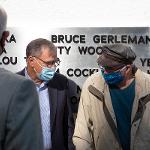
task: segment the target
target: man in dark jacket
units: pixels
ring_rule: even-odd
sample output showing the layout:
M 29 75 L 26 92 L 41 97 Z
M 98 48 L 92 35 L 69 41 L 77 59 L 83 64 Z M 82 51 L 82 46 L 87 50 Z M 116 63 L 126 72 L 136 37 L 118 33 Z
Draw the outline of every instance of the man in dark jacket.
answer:
M 74 123 L 73 116 L 71 111 L 70 102 L 68 98 L 68 81 L 66 77 L 56 72 L 56 68 L 59 64 L 60 62 L 58 58 L 57 57 L 57 53 L 56 48 L 53 43 L 45 39 L 40 38 L 34 40 L 29 43 L 26 49 L 26 55 L 27 67 L 22 70 L 23 71 L 18 72 L 18 74 L 22 75 L 29 79 L 33 80 L 36 86 L 39 96 L 41 115 L 41 119 L 43 132 L 43 136 L 44 146 L 45 150 L 53 149 L 54 150 L 70 150 L 74 149 L 73 143 L 72 142 L 72 138 L 74 127 Z
M 38 98 L 35 86 L 33 82 L 22 77 L 12 73 L 2 68 L 0 68 L 0 150 L 43 150 L 43 146 L 42 131 L 41 127 L 40 114 Z M 7 16 L 5 11 L 4 9 L 0 7 L 0 54 L 2 54 L 4 49 L 5 41 L 9 34 L 9 33 L 5 31 L 6 29 Z

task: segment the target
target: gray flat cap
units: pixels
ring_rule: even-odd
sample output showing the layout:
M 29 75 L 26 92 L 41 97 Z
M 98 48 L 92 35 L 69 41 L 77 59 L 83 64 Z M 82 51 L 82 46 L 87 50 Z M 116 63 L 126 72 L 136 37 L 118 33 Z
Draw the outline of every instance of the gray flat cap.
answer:
M 121 44 L 112 44 L 110 45 L 105 45 L 101 47 L 102 51 L 100 55 L 99 56 L 98 61 L 97 59 L 98 64 L 107 64 L 107 63 L 109 64 L 113 62 L 111 61 L 115 61 L 117 64 L 117 62 L 121 64 L 132 64 L 135 59 L 136 59 L 136 55 L 134 51 L 132 50 L 130 46 L 128 46 Z M 111 62 L 108 63 L 108 61 L 109 61 Z

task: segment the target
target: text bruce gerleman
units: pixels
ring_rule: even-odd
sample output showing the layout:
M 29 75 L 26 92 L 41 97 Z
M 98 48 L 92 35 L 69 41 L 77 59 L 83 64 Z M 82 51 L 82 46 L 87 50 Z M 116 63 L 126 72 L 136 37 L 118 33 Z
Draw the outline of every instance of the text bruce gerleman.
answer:
M 105 34 L 101 35 L 97 34 L 98 35 L 94 35 L 93 38 L 93 42 L 95 43 L 99 43 L 103 44 L 107 43 L 110 44 L 117 43 L 132 44 L 149 44 L 150 40 L 150 37 L 147 35 L 129 35 L 125 34 L 121 35 L 117 34 L 119 35 L 111 34 Z

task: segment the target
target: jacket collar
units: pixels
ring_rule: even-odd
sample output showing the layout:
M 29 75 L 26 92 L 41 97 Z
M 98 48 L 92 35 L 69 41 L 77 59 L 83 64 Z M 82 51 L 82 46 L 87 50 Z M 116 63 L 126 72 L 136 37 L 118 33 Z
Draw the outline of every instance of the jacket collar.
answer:
M 144 97 L 150 93 L 150 83 L 147 79 L 148 74 L 144 73 L 139 69 L 138 68 L 135 74 L 135 98 L 133 104 L 132 112 L 131 117 L 132 122 L 134 118 L 138 108 L 139 100 L 143 97 Z M 108 85 L 106 83 L 100 72 L 98 72 L 95 77 L 95 74 L 94 76 L 91 81 L 92 81 L 92 85 L 96 88 L 98 89 L 104 94 L 105 100 L 106 105 L 117 127 L 117 125 L 115 115 L 112 105 L 111 98 Z

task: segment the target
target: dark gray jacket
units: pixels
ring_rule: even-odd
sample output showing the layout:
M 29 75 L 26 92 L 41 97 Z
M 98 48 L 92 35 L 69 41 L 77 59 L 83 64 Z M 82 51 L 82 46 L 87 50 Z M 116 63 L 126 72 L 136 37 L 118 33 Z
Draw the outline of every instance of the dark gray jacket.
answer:
M 33 82 L 22 77 L 18 75 L 12 73 L 6 70 L 1 68 L 0 71 L 0 150 L 43 150 L 43 145 L 42 134 L 40 118 L 39 106 L 38 97 L 36 91 L 35 86 Z

